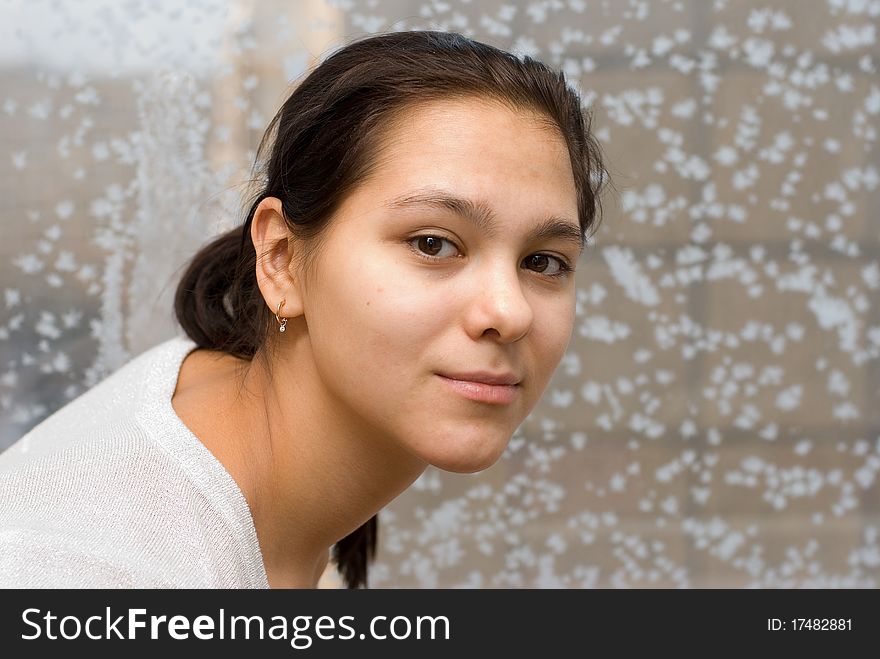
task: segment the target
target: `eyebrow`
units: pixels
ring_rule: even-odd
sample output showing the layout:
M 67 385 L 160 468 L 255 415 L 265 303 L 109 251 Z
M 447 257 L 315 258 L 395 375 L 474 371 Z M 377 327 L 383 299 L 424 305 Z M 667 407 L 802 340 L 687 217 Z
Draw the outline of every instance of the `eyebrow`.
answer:
M 396 209 L 415 207 L 429 207 L 450 211 L 471 222 L 481 231 L 492 237 L 500 235 L 501 229 L 490 206 L 481 200 L 473 200 L 455 195 L 443 190 L 434 188 L 426 188 L 401 195 L 392 199 L 384 204 L 387 208 Z M 546 240 L 557 239 L 572 244 L 582 251 L 585 244 L 585 239 L 578 223 L 568 219 L 554 215 L 550 215 L 540 221 L 527 235 L 527 240 L 537 242 Z

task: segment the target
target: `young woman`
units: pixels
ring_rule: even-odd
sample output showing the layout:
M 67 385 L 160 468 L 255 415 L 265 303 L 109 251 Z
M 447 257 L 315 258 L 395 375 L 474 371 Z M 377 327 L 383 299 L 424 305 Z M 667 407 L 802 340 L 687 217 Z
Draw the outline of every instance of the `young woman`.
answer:
M 542 394 L 569 343 L 575 312 L 575 265 L 596 217 L 598 189 L 606 175 L 576 93 L 548 67 L 453 33 L 414 31 L 378 35 L 350 44 L 329 57 L 296 88 L 270 124 L 257 157 L 260 185 L 243 225 L 209 243 L 193 257 L 176 291 L 175 312 L 185 334 L 152 348 L 40 424 L 0 457 L 0 586 L 315 587 L 332 554 L 348 587 L 366 586 L 368 559 L 375 553 L 378 511 L 408 487 L 429 465 L 453 472 L 475 472 L 493 465 Z

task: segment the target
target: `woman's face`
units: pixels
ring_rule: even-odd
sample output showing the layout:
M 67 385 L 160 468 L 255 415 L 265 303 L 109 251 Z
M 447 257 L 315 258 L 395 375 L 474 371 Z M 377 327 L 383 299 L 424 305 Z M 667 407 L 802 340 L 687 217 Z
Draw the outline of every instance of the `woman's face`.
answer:
M 575 277 L 563 268 L 575 266 L 580 250 L 575 186 L 564 139 L 530 115 L 517 113 L 490 101 L 467 99 L 428 103 L 407 112 L 392 132 L 373 177 L 349 195 L 332 220 L 312 273 L 302 285 L 303 307 L 316 369 L 343 409 L 432 466 L 455 472 L 475 472 L 498 460 L 512 435 L 537 403 L 566 349 L 574 323 Z M 495 387 L 455 381 L 480 378 L 479 372 L 516 376 L 518 385 Z M 556 226 L 556 231 L 534 232 Z

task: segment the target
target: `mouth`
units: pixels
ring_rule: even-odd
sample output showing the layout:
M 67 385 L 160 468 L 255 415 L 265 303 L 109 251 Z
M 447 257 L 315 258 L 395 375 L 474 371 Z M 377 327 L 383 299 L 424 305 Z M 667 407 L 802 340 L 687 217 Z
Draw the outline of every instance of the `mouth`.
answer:
M 460 395 L 465 398 L 476 402 L 499 405 L 507 405 L 513 402 L 519 394 L 521 388 L 519 384 L 492 384 L 484 382 L 458 379 L 436 374 L 448 389 Z

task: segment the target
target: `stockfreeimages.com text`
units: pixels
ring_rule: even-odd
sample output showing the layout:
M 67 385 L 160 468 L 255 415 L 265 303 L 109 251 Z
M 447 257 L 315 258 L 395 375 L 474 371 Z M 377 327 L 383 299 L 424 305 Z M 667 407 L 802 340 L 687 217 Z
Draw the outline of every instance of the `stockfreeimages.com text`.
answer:
M 186 616 L 147 615 L 147 610 L 140 608 L 126 609 L 124 614 L 115 616 L 107 606 L 104 615 L 93 615 L 82 620 L 77 615 L 66 615 L 60 618 L 51 612 L 33 608 L 24 609 L 22 619 L 28 630 L 20 636 L 24 641 L 42 638 L 72 640 L 83 636 L 93 640 L 112 639 L 152 639 L 167 638 L 183 640 L 193 637 L 200 640 L 247 639 L 289 640 L 291 647 L 298 649 L 308 649 L 315 639 L 327 640 L 372 639 L 450 639 L 450 624 L 447 616 L 395 616 L 391 618 L 382 615 L 372 617 L 366 629 L 359 633 L 353 625 L 355 616 L 322 616 L 302 615 L 293 617 L 273 616 L 267 620 L 264 616 L 227 616 L 224 609 L 219 609 L 216 616 L 200 615 L 191 620 Z

